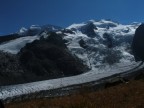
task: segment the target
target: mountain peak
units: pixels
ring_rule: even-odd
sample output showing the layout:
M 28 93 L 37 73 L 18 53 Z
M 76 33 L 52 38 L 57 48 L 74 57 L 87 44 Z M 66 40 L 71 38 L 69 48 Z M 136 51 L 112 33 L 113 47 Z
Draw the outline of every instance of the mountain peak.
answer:
M 37 35 L 44 31 L 49 31 L 47 32 L 52 31 L 57 31 L 62 29 L 62 27 L 52 25 L 48 24 L 46 25 L 41 26 L 39 25 L 32 25 L 28 28 L 27 29 L 23 27 L 19 30 L 18 34 L 28 36 L 32 36 Z

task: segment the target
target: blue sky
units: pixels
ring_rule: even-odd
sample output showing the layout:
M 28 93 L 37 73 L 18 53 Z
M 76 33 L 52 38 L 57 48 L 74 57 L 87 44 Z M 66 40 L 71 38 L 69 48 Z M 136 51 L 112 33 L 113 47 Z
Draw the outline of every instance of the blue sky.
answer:
M 118 22 L 122 23 L 143 22 L 144 16 L 144 11 L 143 13 L 144 8 L 143 3 L 144 5 L 144 0 L 0 0 L 0 34 L 3 33 L 3 34 L 10 33 L 18 31 L 21 27 L 28 27 L 31 25 L 35 24 L 39 25 L 50 24 L 56 25 L 64 27 L 68 26 L 73 23 L 77 23 L 84 22 L 91 19 L 99 20 L 100 19 L 111 19 Z

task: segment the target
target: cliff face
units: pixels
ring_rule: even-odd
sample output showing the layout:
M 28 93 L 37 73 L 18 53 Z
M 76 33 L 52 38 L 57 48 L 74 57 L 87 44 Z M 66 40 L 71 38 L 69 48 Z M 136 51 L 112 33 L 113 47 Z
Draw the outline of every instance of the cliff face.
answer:
M 144 59 L 144 24 L 141 24 L 136 30 L 133 40 L 132 44 L 132 48 L 134 56 L 136 61 L 143 61 Z

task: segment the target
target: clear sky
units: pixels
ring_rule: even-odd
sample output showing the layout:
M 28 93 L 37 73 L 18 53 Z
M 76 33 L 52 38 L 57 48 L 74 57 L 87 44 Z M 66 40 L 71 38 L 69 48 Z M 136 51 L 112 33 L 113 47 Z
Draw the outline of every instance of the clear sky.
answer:
M 18 31 L 21 27 L 28 27 L 31 25 L 35 24 L 39 25 L 50 24 L 66 27 L 73 23 L 77 23 L 84 22 L 91 19 L 99 20 L 100 19 L 111 19 L 118 22 L 122 23 L 143 22 L 144 16 L 144 0 L 0 0 L 0 33 L 4 34 Z

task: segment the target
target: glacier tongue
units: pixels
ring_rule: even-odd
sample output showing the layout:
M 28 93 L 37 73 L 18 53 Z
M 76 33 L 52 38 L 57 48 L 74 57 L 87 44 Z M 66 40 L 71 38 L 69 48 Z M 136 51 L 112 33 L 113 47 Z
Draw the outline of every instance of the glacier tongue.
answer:
M 97 80 L 101 79 L 105 77 L 108 77 L 112 75 L 121 73 L 126 72 L 132 72 L 140 69 L 144 67 L 144 64 L 138 67 L 139 63 L 133 62 L 132 61 L 129 65 L 125 64 L 115 64 L 115 66 L 111 67 L 112 68 L 106 67 L 102 69 L 94 69 L 86 73 L 80 75 L 69 77 L 55 79 L 42 81 L 34 82 L 30 83 L 22 84 L 7 86 L 2 86 L 0 89 L 0 99 L 4 100 L 9 99 L 11 99 L 22 96 L 23 95 L 27 95 L 33 93 L 39 92 L 47 90 L 51 90 L 65 87 L 69 86 L 73 86 L 74 85 L 86 83 L 94 81 L 99 81 Z M 139 68 L 136 68 L 137 67 Z

